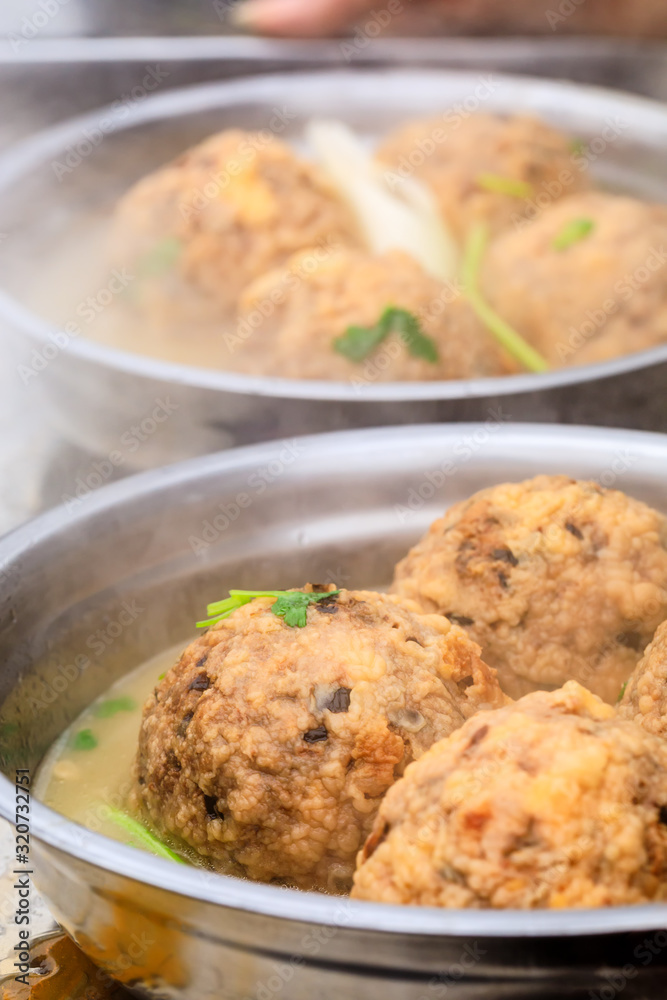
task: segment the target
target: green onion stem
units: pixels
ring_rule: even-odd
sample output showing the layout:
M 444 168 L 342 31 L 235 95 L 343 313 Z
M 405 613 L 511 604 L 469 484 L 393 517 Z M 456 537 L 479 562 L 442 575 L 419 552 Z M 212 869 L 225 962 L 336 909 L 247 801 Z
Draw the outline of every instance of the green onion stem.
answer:
M 476 179 L 477 186 L 482 189 L 491 192 L 505 195 L 519 199 L 529 199 L 534 193 L 533 187 L 529 182 L 501 175 L 490 173 L 481 173 Z
M 464 255 L 462 275 L 466 297 L 478 317 L 506 351 L 526 369 L 537 373 L 549 370 L 549 364 L 543 356 L 524 340 L 520 334 L 497 314 L 484 298 L 479 286 L 479 277 L 482 261 L 488 242 L 488 234 L 485 226 L 479 225 L 472 230 L 468 240 Z
M 144 825 L 120 810 L 108 806 L 109 817 L 113 823 L 123 830 L 142 847 L 159 857 L 166 858 L 181 864 L 186 864 L 185 860 L 168 847 L 148 830 Z

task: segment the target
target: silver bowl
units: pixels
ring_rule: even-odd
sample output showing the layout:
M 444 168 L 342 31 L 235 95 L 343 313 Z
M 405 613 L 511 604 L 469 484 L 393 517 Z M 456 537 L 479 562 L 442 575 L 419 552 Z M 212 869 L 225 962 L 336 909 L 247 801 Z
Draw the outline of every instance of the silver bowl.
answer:
M 444 507 L 489 484 L 544 473 L 566 473 L 623 489 L 667 512 L 667 437 L 643 433 L 579 427 L 511 426 L 487 424 L 375 429 L 252 446 L 145 473 L 97 491 L 75 511 L 55 510 L 0 540 L 0 721 L 2 725 L 0 814 L 14 821 L 14 768 L 36 769 L 48 746 L 90 701 L 135 664 L 193 634 L 193 623 L 207 602 L 231 586 L 272 588 L 330 579 L 346 586 L 379 586 L 390 578 L 392 565 Z M 606 997 L 609 983 L 622 983 L 626 1000 L 661 1000 L 667 968 L 667 905 L 576 911 L 453 911 L 378 905 L 260 885 L 162 861 L 82 828 L 34 801 L 31 817 L 31 846 L 37 884 L 63 926 L 98 964 L 143 997 L 177 1000 L 370 999 L 380 992 L 390 1000 L 433 1000 L 443 996 L 466 1000 L 504 1000 Z M 125 601 L 140 609 L 131 624 L 110 630 Z M 100 629 L 116 638 L 110 643 L 90 642 Z
M 599 424 L 667 431 L 667 345 L 605 363 L 544 374 L 445 382 L 355 384 L 253 377 L 171 363 L 107 347 L 86 338 L 84 322 L 79 336 L 59 339 L 40 289 L 62 247 L 86 237 L 109 217 L 115 200 L 137 179 L 213 131 L 231 126 L 265 128 L 280 110 L 288 109 L 279 135 L 299 141 L 304 123 L 313 116 L 339 116 L 369 140 L 410 116 L 434 114 L 463 101 L 469 110 L 531 111 L 588 142 L 595 151 L 591 171 L 602 184 L 667 203 L 667 108 L 649 100 L 577 84 L 477 72 L 375 69 L 371 71 L 304 73 L 252 77 L 138 97 L 120 112 L 105 108 L 41 133 L 0 159 L 0 271 L 0 326 L 15 343 L 17 368 L 29 391 L 39 390 L 49 402 L 54 422 L 69 440 L 98 456 L 112 453 L 129 429 L 142 423 L 160 401 L 169 403 L 171 417 L 124 460 L 128 467 L 149 467 L 239 444 L 302 433 L 401 423 L 477 420 L 504 413 L 504 419 Z M 88 136 L 98 137 L 102 120 L 112 124 L 97 145 Z M 76 302 L 77 275 L 67 275 Z

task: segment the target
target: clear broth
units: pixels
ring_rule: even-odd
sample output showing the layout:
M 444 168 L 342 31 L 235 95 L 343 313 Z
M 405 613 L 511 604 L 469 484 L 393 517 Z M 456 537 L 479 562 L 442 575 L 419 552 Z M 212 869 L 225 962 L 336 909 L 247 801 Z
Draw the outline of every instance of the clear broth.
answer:
M 35 795 L 43 803 L 58 813 L 88 829 L 133 846 L 131 835 L 117 825 L 110 816 L 109 808 L 124 810 L 132 787 L 132 777 L 143 707 L 160 678 L 178 659 L 183 647 L 179 645 L 161 653 L 132 670 L 115 683 L 80 714 L 50 749 L 40 767 L 35 784 Z M 187 860 L 202 867 L 208 867 L 207 862 L 182 842 L 160 836 L 161 840 Z M 96 745 L 81 746 L 82 739 L 81 733 L 91 733 Z M 112 702 L 124 705 L 109 714 Z

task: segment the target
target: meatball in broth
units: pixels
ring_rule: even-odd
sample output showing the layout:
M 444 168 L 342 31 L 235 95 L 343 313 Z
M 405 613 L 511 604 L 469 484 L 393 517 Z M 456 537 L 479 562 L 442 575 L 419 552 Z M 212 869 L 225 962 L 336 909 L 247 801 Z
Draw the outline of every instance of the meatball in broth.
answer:
M 388 792 L 360 858 L 352 895 L 358 899 L 392 903 L 461 908 L 566 909 L 647 903 L 667 900 L 667 744 L 634 724 L 616 717 L 613 709 L 572 681 L 559 691 L 535 693 L 500 711 L 480 714 L 409 767 L 404 777 Z
M 273 598 L 257 598 L 214 626 L 186 649 L 177 665 L 168 672 L 144 707 L 136 767 L 135 804 L 143 807 L 157 829 L 179 836 L 219 869 L 264 881 L 279 880 L 305 888 L 339 890 L 349 885 L 357 853 L 372 824 L 383 795 L 413 759 L 419 758 L 433 743 L 457 729 L 478 710 L 506 704 L 494 674 L 480 659 L 478 648 L 461 629 L 440 616 L 423 616 L 413 603 L 372 592 L 342 590 L 308 605 L 303 627 L 290 624 L 273 610 Z
M 541 687 L 556 687 L 573 678 L 613 705 L 659 624 L 667 617 L 667 518 L 640 501 L 590 482 L 577 482 L 564 476 L 541 476 L 523 483 L 499 485 L 482 491 L 447 511 L 396 568 L 393 592 L 417 601 L 425 612 L 439 612 L 462 626 L 481 647 L 485 660 L 497 670 L 502 687 L 515 698 Z
M 390 176 L 393 170 L 401 176 L 413 175 L 430 186 L 435 195 L 443 217 L 461 243 L 475 225 L 485 225 L 493 235 L 518 225 L 535 214 L 535 204 L 541 204 L 546 195 L 550 202 L 588 188 L 590 183 L 587 173 L 578 167 L 571 139 L 540 120 L 527 115 L 498 115 L 478 113 L 462 117 L 452 112 L 437 119 L 410 122 L 389 135 L 380 146 L 378 158 Z
M 619 706 L 620 715 L 636 722 L 653 734 L 667 738 L 667 620 L 658 629 L 652 642 L 623 690 Z
M 357 225 L 318 169 L 300 158 L 285 143 L 263 134 L 229 130 L 211 137 L 137 183 L 120 202 L 116 211 L 111 254 L 114 262 L 131 268 L 140 280 L 131 301 L 148 323 L 173 325 L 185 321 L 227 322 L 235 317 L 238 298 L 244 287 L 258 276 L 279 265 L 301 248 L 315 246 L 328 253 L 332 247 L 358 243 Z

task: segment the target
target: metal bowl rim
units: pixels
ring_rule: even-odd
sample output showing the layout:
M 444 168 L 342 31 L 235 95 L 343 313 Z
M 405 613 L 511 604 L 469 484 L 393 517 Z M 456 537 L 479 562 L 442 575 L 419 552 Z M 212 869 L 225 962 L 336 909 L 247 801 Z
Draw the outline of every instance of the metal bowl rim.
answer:
M 316 401 L 369 402 L 409 402 L 502 396 L 565 387 L 617 376 L 667 362 L 667 343 L 609 361 L 541 373 L 447 381 L 377 383 L 360 387 L 344 382 L 255 376 L 178 364 L 110 347 L 82 337 L 70 338 L 65 351 L 94 364 L 137 377 L 162 380 L 177 385 L 241 395 Z M 336 78 L 353 84 L 374 75 L 408 80 L 412 78 L 479 82 L 479 74 L 466 70 L 369 69 L 341 72 L 340 68 L 291 74 L 261 74 L 243 79 L 191 85 L 148 96 L 144 101 L 131 107 L 129 115 L 113 133 L 124 132 L 144 122 L 172 118 L 185 112 L 232 105 L 239 100 L 280 99 L 280 89 L 311 86 Z M 584 93 L 608 104 L 606 114 L 627 110 L 636 129 L 636 121 L 645 121 L 646 131 L 662 132 L 667 147 L 667 109 L 658 101 L 612 89 L 557 80 L 493 72 L 493 77 L 502 83 L 528 90 L 549 89 L 561 95 L 565 107 Z M 112 113 L 107 105 L 43 130 L 0 155 L 0 193 L 5 192 L 26 173 L 79 137 L 83 129 L 96 126 L 102 116 Z M 0 314 L 14 327 L 41 343 L 47 342 L 55 328 L 22 305 L 16 298 L 0 288 Z
M 115 842 L 102 835 L 86 830 L 86 861 L 106 871 L 191 898 L 243 911 L 300 922 L 340 926 L 352 930 L 386 932 L 398 935 L 437 937 L 544 938 L 622 933 L 663 929 L 667 924 L 667 904 L 656 904 L 585 910 L 541 911 L 448 910 L 371 903 L 277 888 L 180 866 Z M 181 462 L 165 468 L 148 471 L 100 488 L 88 499 L 84 509 L 73 515 L 61 508 L 47 512 L 0 539 L 0 565 L 7 569 L 27 550 L 76 523 L 115 509 L 122 504 L 229 471 L 269 461 L 281 447 L 279 442 L 257 444 Z M 657 433 L 589 427 L 510 423 L 499 428 L 496 437 L 514 443 L 527 454 L 548 439 L 587 440 L 595 446 L 631 447 L 667 467 L 667 436 Z M 353 449 L 364 449 L 371 454 L 383 446 L 394 452 L 400 443 L 431 438 L 445 443 L 480 429 L 484 425 L 474 424 L 422 425 L 343 431 L 300 438 L 304 444 L 323 444 L 328 457 L 339 457 Z M 78 826 L 34 799 L 32 806 L 31 833 L 36 840 L 66 855 L 76 855 L 70 831 Z M 0 773 L 0 814 L 10 822 L 14 821 L 14 785 Z

